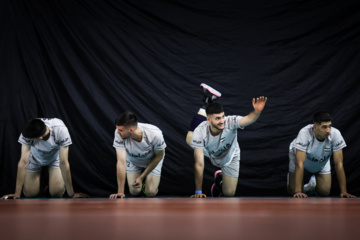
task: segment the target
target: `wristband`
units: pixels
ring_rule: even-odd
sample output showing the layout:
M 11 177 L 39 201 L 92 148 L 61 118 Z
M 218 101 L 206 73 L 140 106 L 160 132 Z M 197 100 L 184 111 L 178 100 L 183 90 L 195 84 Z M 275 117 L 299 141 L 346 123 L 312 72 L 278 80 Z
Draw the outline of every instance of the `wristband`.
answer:
M 195 194 L 201 194 L 202 192 L 202 190 L 197 190 L 196 189 Z

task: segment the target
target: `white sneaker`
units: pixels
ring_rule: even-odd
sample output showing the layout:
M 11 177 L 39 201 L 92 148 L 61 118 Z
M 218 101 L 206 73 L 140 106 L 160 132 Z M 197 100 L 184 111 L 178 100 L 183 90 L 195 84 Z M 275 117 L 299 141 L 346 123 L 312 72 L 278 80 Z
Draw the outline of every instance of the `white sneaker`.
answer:
M 316 179 L 315 175 L 312 175 L 308 183 L 304 185 L 304 193 L 308 194 L 309 195 L 316 195 Z

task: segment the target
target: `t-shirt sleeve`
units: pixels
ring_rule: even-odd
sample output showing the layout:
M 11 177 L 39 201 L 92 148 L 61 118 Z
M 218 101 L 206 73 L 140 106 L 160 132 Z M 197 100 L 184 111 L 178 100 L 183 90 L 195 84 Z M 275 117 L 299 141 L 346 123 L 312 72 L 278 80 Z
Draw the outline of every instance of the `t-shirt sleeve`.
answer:
M 166 148 L 166 145 L 163 135 L 161 131 L 159 131 L 155 136 L 153 140 L 154 148 L 154 150 L 162 150 Z
M 308 132 L 304 130 L 301 130 L 298 135 L 294 142 L 294 146 L 295 148 L 300 150 L 306 152 L 308 146 L 310 141 L 310 136 Z
M 72 141 L 67 127 L 61 127 L 57 129 L 57 132 L 55 136 L 56 137 L 55 141 L 60 147 L 64 147 L 72 144 Z
M 113 146 L 114 148 L 125 149 L 125 145 L 124 141 L 121 137 L 120 134 L 117 133 L 117 130 L 115 130 L 114 137 Z
M 245 129 L 239 125 L 239 120 L 243 117 L 241 116 L 228 116 L 227 119 L 229 128 L 232 129 Z
M 344 139 L 341 134 L 339 130 L 336 129 L 334 132 L 333 136 L 332 137 L 332 145 L 333 151 L 337 151 L 342 149 L 346 147 L 347 146 Z
M 191 143 L 191 147 L 194 148 L 202 148 L 200 149 L 204 148 L 204 138 L 202 133 L 202 129 L 201 127 L 197 127 L 194 131 L 193 133 L 193 137 Z
M 21 134 L 18 140 L 19 143 L 27 146 L 31 146 L 33 144 L 33 140 L 32 140 L 28 138 L 26 138 Z

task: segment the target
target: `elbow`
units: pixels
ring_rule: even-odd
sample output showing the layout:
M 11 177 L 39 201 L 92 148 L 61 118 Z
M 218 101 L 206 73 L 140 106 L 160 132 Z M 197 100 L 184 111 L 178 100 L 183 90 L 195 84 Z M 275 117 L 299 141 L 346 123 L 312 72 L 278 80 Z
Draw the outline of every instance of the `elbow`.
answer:
M 69 164 L 68 161 L 60 161 L 60 169 L 64 169 L 65 167 L 65 169 L 69 168 Z
M 27 167 L 29 164 L 29 160 L 27 159 L 21 159 L 18 164 L 18 168 L 27 168 Z
M 117 168 L 120 169 L 126 169 L 126 164 L 124 163 L 117 163 Z
M 297 169 L 302 170 L 304 167 L 303 163 L 296 163 L 295 165 L 295 169 Z
M 336 171 L 345 169 L 343 168 L 343 164 L 341 161 L 340 163 L 336 163 L 335 166 Z
M 202 162 L 195 162 L 194 166 L 195 166 L 196 169 L 203 169 L 204 167 L 204 163 Z

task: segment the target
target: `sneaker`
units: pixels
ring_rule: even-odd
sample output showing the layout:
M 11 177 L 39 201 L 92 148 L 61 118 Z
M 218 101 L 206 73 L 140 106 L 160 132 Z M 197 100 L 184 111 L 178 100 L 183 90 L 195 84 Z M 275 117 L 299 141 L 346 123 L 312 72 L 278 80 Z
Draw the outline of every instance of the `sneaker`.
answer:
M 304 193 L 308 194 L 309 195 L 316 195 L 316 180 L 315 175 L 312 175 L 308 183 L 304 185 Z
M 208 105 L 209 103 L 214 102 L 219 98 L 221 97 L 221 93 L 215 89 L 204 83 L 203 83 L 200 85 L 203 90 L 204 97 L 203 102 L 204 106 Z
M 145 185 L 145 183 L 143 183 L 141 193 L 142 191 L 142 195 L 146 196 Z
M 212 197 L 221 197 L 222 195 L 222 172 L 223 171 L 219 170 L 214 173 L 214 183 L 211 188 L 211 193 Z

